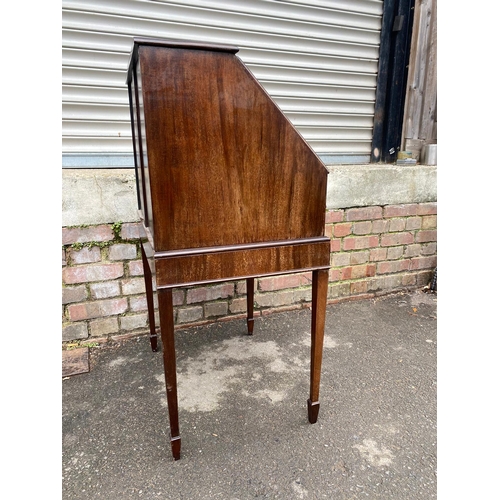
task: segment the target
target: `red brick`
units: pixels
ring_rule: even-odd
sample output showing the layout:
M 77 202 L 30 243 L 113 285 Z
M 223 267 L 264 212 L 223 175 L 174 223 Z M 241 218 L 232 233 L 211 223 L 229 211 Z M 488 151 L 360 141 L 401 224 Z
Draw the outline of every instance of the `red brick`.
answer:
M 241 298 L 233 299 L 229 305 L 229 309 L 231 313 L 239 313 L 246 312 L 247 308 L 246 296 Z
M 172 294 L 173 298 L 173 305 L 176 306 L 183 305 L 184 303 L 185 290 L 181 289 L 174 289 Z M 155 297 L 155 307 L 157 307 L 156 302 L 156 294 Z
M 355 221 L 366 220 L 381 219 L 383 214 L 382 207 L 376 206 L 371 207 L 354 208 L 346 210 L 346 221 Z
M 110 260 L 116 261 L 127 260 L 137 259 L 137 248 L 135 244 L 128 244 L 118 243 L 120 244 L 115 244 L 109 247 L 108 253 L 109 257 L 109 261 Z
M 255 301 L 258 307 L 276 307 L 293 304 L 294 300 L 294 295 L 293 290 L 282 290 L 263 294 L 255 294 Z
M 333 225 L 331 224 L 327 224 L 326 226 L 325 224 L 324 234 L 326 237 L 331 238 L 333 234 Z
M 416 239 L 415 241 L 418 243 L 432 242 L 437 241 L 437 230 L 424 230 L 417 232 Z
M 406 225 L 406 219 L 400 218 L 395 218 L 390 220 L 390 224 L 389 229 L 390 232 L 399 232 L 404 230 Z
M 358 250 L 377 247 L 379 244 L 379 236 L 361 236 L 359 237 L 348 237 L 344 238 L 343 243 L 343 248 L 345 251 L 352 250 Z
M 352 224 L 348 223 L 341 223 L 339 224 L 335 224 L 333 228 L 333 233 L 334 237 L 343 237 L 350 234 L 351 232 Z
M 422 224 L 422 218 L 420 217 L 410 217 L 406 219 L 406 225 L 405 229 L 408 230 L 416 230 L 421 228 Z
M 339 281 L 341 276 L 341 273 L 339 269 L 332 269 L 332 267 L 329 271 L 329 281 L 333 282 L 335 281 Z
M 437 214 L 437 204 L 438 203 L 435 202 L 431 203 L 425 203 L 418 205 L 417 214 L 418 215 L 433 215 Z
M 142 278 L 128 278 L 121 281 L 122 286 L 122 295 L 129 295 L 140 294 L 145 293 L 145 280 Z
M 341 250 L 341 240 L 337 239 L 332 239 L 330 242 L 330 252 L 337 252 Z
M 352 266 L 351 269 L 351 279 L 356 280 L 354 279 L 363 278 L 366 276 L 366 266 Z
M 213 317 L 222 316 L 227 315 L 228 311 L 228 303 L 225 301 L 220 301 L 218 302 L 212 302 L 204 305 L 204 313 L 206 318 Z
M 350 290 L 351 294 L 355 294 L 366 293 L 368 290 L 368 282 L 366 281 L 358 281 L 360 282 L 355 282 L 351 283 L 351 285 Z
M 203 302 L 225 298 L 234 296 L 234 284 L 229 283 L 214 286 L 210 286 L 195 288 L 188 289 L 186 302 L 189 304 Z
M 185 323 L 194 322 L 199 320 L 203 318 L 203 310 L 202 306 L 193 306 L 195 307 L 190 307 L 179 309 L 177 319 L 179 323 Z
M 404 246 L 397 246 L 395 247 L 389 247 L 388 249 L 387 256 L 387 260 L 395 260 L 400 259 L 403 255 Z
M 237 295 L 246 294 L 246 280 L 244 281 L 240 281 L 236 283 L 236 293 Z
M 120 295 L 120 287 L 119 282 L 115 281 L 111 281 L 105 282 L 94 283 L 90 285 L 91 297 L 94 299 L 101 299 L 114 297 Z
M 411 259 L 411 270 L 433 269 L 436 267 L 437 261 L 437 257 L 435 256 L 430 256 L 428 257 L 418 257 Z
M 344 210 L 331 210 L 326 212 L 325 223 L 334 223 L 343 221 L 344 214 Z
M 418 244 L 407 245 L 404 251 L 404 257 L 408 258 L 418 256 L 420 255 L 422 246 Z
M 126 311 L 128 306 L 126 298 L 119 298 L 117 299 L 106 300 L 76 304 L 68 306 L 68 313 L 70 321 L 78 321 L 121 314 Z
M 435 242 L 429 242 L 431 243 L 422 244 L 421 249 L 421 254 L 424 255 L 431 255 L 436 254 L 437 250 L 437 243 Z
M 116 263 L 114 264 L 109 264 L 91 265 L 71 267 L 66 267 L 63 271 L 63 279 L 66 284 L 85 283 L 87 282 L 111 280 L 123 276 L 123 263 Z
M 79 250 L 71 249 L 69 253 L 70 259 L 73 264 L 80 264 L 93 263 L 101 261 L 101 249 L 95 246 L 90 248 L 88 247 L 84 247 Z
M 331 256 L 331 265 L 334 267 L 341 267 L 349 265 L 351 260 L 351 254 L 349 253 L 337 253 Z
M 68 341 L 80 339 L 84 339 L 88 338 L 88 331 L 86 322 L 81 322 L 83 323 L 78 323 L 70 324 L 63 326 L 62 331 L 62 341 Z
M 370 234 L 372 231 L 372 222 L 370 221 L 360 221 L 362 222 L 357 222 L 353 224 L 352 232 L 356 235 L 363 235 Z
M 133 261 L 130 261 L 128 264 L 129 272 L 130 276 L 140 276 L 144 275 L 144 270 L 142 262 L 142 260 L 137 260 Z
M 414 244 L 414 237 L 412 233 L 406 232 L 402 232 L 400 233 L 394 233 L 382 235 L 381 240 L 381 246 L 383 247 L 392 246 Z
M 422 229 L 426 230 L 431 229 L 435 229 L 437 226 L 437 216 L 435 215 L 430 215 L 426 216 L 422 216 Z
M 368 265 L 364 265 L 352 266 L 351 277 L 351 279 L 357 279 L 365 277 L 370 277 L 375 275 L 376 268 L 376 264 L 370 264 Z
M 348 262 L 352 265 L 357 265 L 365 263 L 369 261 L 370 251 L 368 250 L 364 250 L 366 251 L 358 251 L 350 253 L 350 262 Z
M 387 248 L 375 248 L 370 250 L 370 258 L 369 260 L 373 262 L 378 261 L 386 260 L 387 256 Z
M 98 242 L 104 242 L 114 240 L 114 235 L 110 225 L 97 225 L 99 226 L 69 228 L 67 227 L 62 227 L 62 239 L 63 245 L 66 245 L 76 243 L 83 243 L 95 241 Z
M 64 287 L 62 290 L 62 305 L 66 304 L 85 301 L 87 297 L 87 290 L 84 284 L 76 287 Z
M 97 319 L 90 322 L 90 333 L 92 337 L 97 337 L 111 334 L 115 334 L 119 332 L 118 317 L 107 317 L 109 318 Z
M 120 237 L 125 240 L 132 239 L 140 239 L 141 235 L 141 223 L 124 223 L 121 228 Z
M 428 284 L 432 278 L 433 274 L 433 270 L 425 270 L 421 271 L 417 271 L 416 276 L 416 281 L 418 286 L 424 286 Z
M 380 274 L 395 273 L 403 271 L 406 271 L 410 269 L 410 259 L 405 259 L 407 260 L 396 261 L 382 262 L 378 263 L 377 268 L 377 273 Z
M 401 286 L 403 274 L 390 274 L 388 275 L 378 276 L 369 281 L 369 291 L 384 291 L 397 289 Z
M 132 331 L 141 328 L 147 328 L 148 316 L 147 314 L 137 314 L 131 315 L 123 316 L 119 318 L 120 328 L 122 330 Z
M 340 280 L 350 280 L 352 275 L 352 267 L 345 267 L 340 270 Z
M 414 274 L 406 274 L 402 276 L 402 285 L 405 286 L 412 286 L 416 285 L 416 275 Z
M 381 233 L 388 232 L 389 228 L 390 221 L 388 220 L 374 220 L 372 224 L 372 233 Z
M 336 283 L 330 286 L 329 285 L 328 294 L 328 299 L 330 300 L 348 296 L 350 295 L 350 283 L 345 283 L 339 282 L 341 283 Z
M 308 303 L 312 301 L 312 289 L 310 288 L 299 288 L 293 290 L 293 303 L 297 303 L 302 302 L 300 303 L 308 302 Z
M 90 368 L 89 361 L 89 347 L 81 347 L 76 349 L 64 350 L 62 352 L 62 378 L 85 373 L 88 373 Z
M 399 205 L 388 205 L 384 207 L 383 213 L 385 218 L 414 216 L 417 215 L 418 208 L 418 204 L 401 204 Z
M 292 274 L 288 275 L 276 276 L 265 278 L 259 279 L 259 290 L 264 292 L 267 291 L 272 291 L 296 287 L 307 285 L 311 284 L 311 277 L 305 274 Z
M 132 297 L 129 299 L 130 311 L 132 312 L 136 312 L 145 311 L 148 309 L 146 296 L 142 296 L 136 297 Z

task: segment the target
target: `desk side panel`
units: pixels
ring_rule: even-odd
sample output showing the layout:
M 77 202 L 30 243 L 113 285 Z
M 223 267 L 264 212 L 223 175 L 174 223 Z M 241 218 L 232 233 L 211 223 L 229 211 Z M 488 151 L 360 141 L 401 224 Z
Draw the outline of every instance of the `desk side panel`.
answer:
M 323 236 L 326 199 L 326 168 L 239 59 L 231 53 L 148 46 L 140 47 L 143 95 L 147 133 L 147 143 L 153 210 L 155 247 L 156 251 L 217 246 Z

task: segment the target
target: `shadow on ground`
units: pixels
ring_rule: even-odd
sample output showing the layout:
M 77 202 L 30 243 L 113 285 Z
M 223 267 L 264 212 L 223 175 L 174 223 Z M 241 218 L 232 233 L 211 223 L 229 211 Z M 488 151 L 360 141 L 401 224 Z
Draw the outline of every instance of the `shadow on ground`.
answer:
M 245 320 L 220 323 L 176 332 L 180 421 L 182 442 L 181 460 L 173 461 L 170 450 L 162 354 L 151 352 L 146 336 L 90 350 L 90 372 L 64 379 L 62 384 L 63 402 L 63 475 L 62 490 L 64 499 L 234 499 L 384 499 L 411 500 L 436 498 L 436 295 L 418 291 L 327 306 L 327 313 L 318 423 L 312 425 L 307 422 L 307 402 L 309 386 L 310 310 L 300 310 L 257 318 L 253 337 L 246 336 Z

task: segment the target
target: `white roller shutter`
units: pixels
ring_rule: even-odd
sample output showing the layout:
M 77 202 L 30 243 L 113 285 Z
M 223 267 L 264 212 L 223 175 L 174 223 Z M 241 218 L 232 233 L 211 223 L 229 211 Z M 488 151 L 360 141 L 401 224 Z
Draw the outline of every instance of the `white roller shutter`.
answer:
M 96 167 L 131 166 L 133 162 L 127 91 L 125 81 L 133 36 L 174 38 L 237 45 L 240 49 L 238 54 L 317 153 L 328 163 L 369 161 L 371 145 L 382 9 L 382 0 L 318 0 L 314 1 L 222 0 L 153 1 L 149 0 L 63 0 L 62 28 L 63 167 Z

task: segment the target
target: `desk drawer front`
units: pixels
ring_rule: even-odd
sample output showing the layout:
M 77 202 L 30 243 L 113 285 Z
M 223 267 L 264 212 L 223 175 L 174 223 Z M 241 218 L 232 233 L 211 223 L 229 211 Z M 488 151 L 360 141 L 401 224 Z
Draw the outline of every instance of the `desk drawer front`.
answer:
M 224 281 L 254 276 L 260 276 L 329 268 L 330 256 L 330 248 L 328 240 L 314 243 L 296 244 L 258 248 L 227 250 L 216 252 L 184 255 L 166 256 L 156 259 L 157 284 L 158 288 L 167 288 L 182 285 L 200 284 L 206 282 Z

